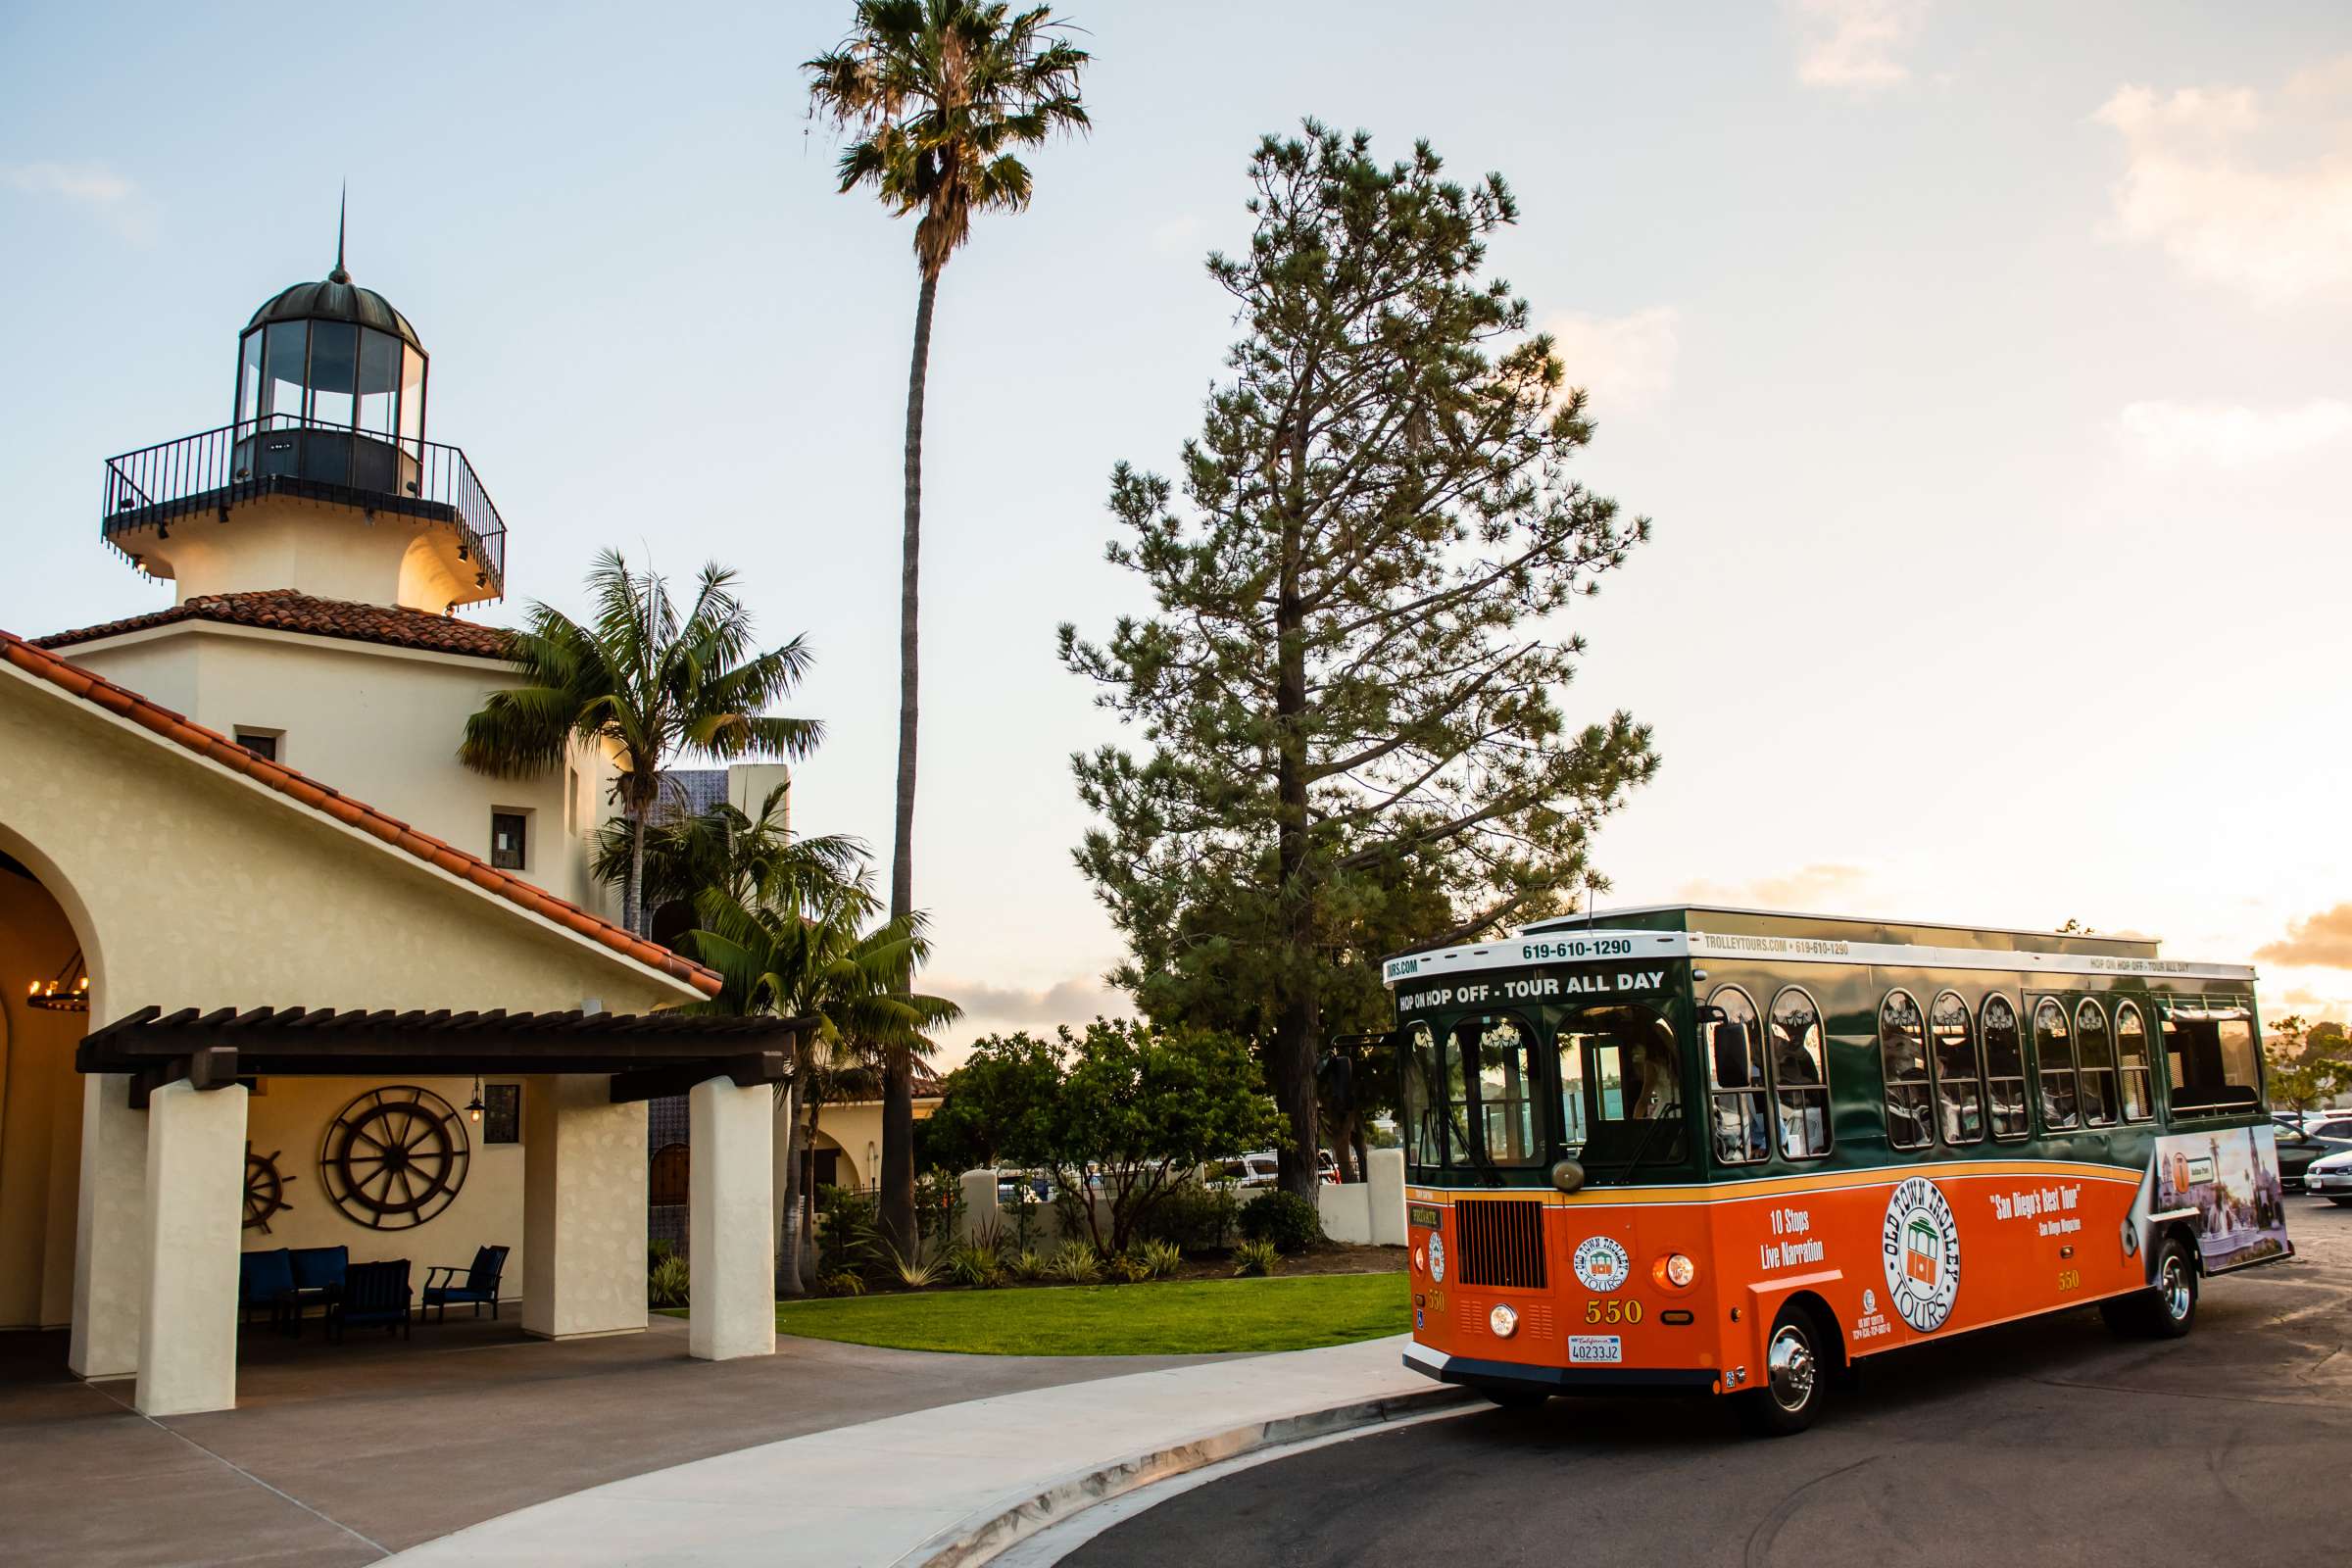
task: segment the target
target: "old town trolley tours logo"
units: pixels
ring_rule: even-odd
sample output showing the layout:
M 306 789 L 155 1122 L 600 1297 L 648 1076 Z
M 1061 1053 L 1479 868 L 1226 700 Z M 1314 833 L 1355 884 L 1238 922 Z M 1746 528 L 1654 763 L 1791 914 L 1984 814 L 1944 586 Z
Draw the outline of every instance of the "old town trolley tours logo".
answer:
M 1615 1292 L 1625 1281 L 1629 1271 L 1629 1254 L 1623 1245 L 1611 1237 L 1593 1236 L 1583 1241 L 1572 1253 L 1572 1268 L 1579 1282 L 1590 1291 L 1604 1293 Z
M 1925 1177 L 1910 1177 L 1898 1184 L 1888 1199 L 1882 1235 L 1883 1263 L 1891 1306 L 1915 1331 L 1930 1332 L 1941 1327 L 1953 1307 L 1960 1282 L 1960 1246 L 1952 1209 L 1937 1187 Z

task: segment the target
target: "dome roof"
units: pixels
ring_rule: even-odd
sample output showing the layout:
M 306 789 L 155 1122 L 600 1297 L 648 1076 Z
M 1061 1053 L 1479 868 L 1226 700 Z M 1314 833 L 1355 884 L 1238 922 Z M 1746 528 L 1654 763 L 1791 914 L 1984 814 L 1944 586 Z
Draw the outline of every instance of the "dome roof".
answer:
M 246 332 L 277 320 L 319 319 L 354 322 L 396 335 L 422 353 L 421 343 L 413 325 L 380 293 L 353 284 L 340 264 L 326 280 L 292 284 L 262 305 L 250 319 Z

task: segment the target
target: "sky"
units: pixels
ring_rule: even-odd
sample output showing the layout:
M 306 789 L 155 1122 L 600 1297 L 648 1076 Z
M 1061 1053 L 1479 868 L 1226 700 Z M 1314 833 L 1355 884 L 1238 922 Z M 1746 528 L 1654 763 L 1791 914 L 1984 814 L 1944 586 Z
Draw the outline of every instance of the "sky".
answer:
M 1990 3 L 1154 5 L 1076 2 L 1094 133 L 1037 153 L 1032 209 L 980 220 L 941 285 L 926 422 L 923 739 L 915 886 L 937 939 L 929 983 L 969 1010 L 945 1043 L 1121 1009 L 1101 981 L 1120 943 L 1069 858 L 1086 825 L 1067 759 L 1119 733 L 1054 655 L 1057 622 L 1097 632 L 1146 600 L 1102 556 L 1113 463 L 1170 471 L 1237 330 L 1202 258 L 1248 243 L 1246 163 L 1259 136 L 1316 116 L 1398 156 L 1426 137 L 1463 179 L 1500 171 L 1521 208 L 1490 252 L 1593 400 L 1586 481 L 1654 521 L 1654 538 L 1566 621 L 1591 647 L 1562 704 L 1580 723 L 1622 708 L 1653 725 L 1662 767 L 1598 836 L 1607 906 L 1694 899 L 2044 929 L 2066 920 L 2163 936 L 2168 956 L 2260 964 L 2266 1013 L 2352 1014 L 2352 631 L 2345 476 L 2352 451 L 2352 14 L 2339 3 Z M 0 577 L 0 627 L 33 635 L 169 604 L 99 544 L 95 508 L 107 457 L 227 421 L 237 328 L 270 294 L 330 268 L 337 188 L 350 182 L 350 270 L 404 310 L 433 355 L 429 436 L 464 447 L 509 523 L 509 600 L 475 615 L 511 623 L 533 599 L 577 610 L 584 570 L 607 546 L 685 579 L 707 559 L 734 566 L 769 639 L 805 636 L 817 662 L 787 708 L 829 726 L 796 782 L 795 824 L 890 847 L 903 397 L 916 287 L 910 225 L 832 182 L 833 134 L 808 119 L 797 64 L 839 38 L 849 5 L 403 7 L 396 15 L 183 5 L 0 8 L 0 480 L 17 565 Z

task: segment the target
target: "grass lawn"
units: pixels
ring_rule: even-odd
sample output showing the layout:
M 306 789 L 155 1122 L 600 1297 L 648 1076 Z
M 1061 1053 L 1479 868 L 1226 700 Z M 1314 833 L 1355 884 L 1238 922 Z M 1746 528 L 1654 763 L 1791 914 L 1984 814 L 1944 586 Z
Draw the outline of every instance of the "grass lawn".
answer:
M 1411 1327 L 1407 1276 L 1393 1272 L 1156 1283 L 1115 1286 L 930 1292 L 779 1302 L 776 1322 L 781 1333 L 898 1348 L 976 1353 L 1045 1355 L 1151 1354 L 1287 1350 L 1334 1345 L 1403 1332 Z

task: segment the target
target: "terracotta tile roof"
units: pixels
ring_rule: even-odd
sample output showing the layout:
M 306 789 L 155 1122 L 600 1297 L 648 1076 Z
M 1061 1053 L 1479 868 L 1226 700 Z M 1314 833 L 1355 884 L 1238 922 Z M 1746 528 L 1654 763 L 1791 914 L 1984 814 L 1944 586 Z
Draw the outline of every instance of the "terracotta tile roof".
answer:
M 415 610 L 318 598 L 287 589 L 196 596 L 172 609 L 31 639 L 35 647 L 55 649 L 180 622 L 205 621 L 487 658 L 506 658 L 511 633 L 502 629 Z
M 453 874 L 615 953 L 685 981 L 706 995 L 716 996 L 723 982 L 714 971 L 557 898 L 525 880 L 434 838 L 278 762 L 266 760 L 211 730 L 9 632 L 0 629 L 0 660 L 318 811 Z

